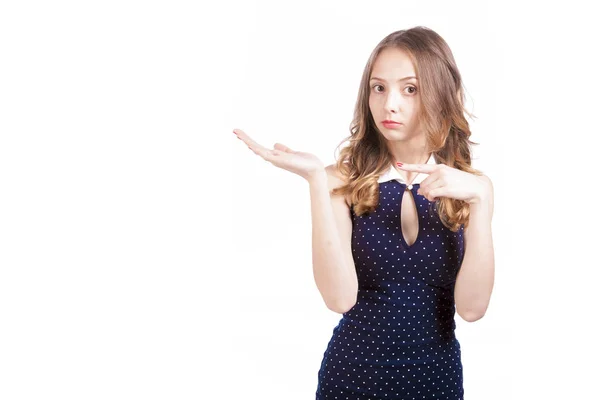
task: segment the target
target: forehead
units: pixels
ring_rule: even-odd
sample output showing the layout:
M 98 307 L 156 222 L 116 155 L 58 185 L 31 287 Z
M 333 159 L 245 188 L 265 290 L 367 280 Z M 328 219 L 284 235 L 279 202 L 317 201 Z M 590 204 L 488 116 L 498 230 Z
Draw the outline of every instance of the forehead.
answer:
M 415 70 L 411 59 L 407 52 L 396 48 L 386 48 L 376 57 L 371 74 L 371 77 L 375 76 L 385 79 L 393 80 L 400 79 L 409 76 L 416 76 Z

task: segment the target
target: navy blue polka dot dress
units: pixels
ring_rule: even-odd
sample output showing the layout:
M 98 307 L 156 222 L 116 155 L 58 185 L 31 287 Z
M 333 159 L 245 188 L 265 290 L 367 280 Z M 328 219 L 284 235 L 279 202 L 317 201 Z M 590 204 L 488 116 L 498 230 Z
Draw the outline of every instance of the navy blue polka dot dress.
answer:
M 455 336 L 455 325 L 454 283 L 464 255 L 463 227 L 454 233 L 443 225 L 435 209 L 435 204 L 417 193 L 420 182 L 428 176 L 420 173 L 410 186 L 406 184 L 396 169 L 391 167 L 389 172 L 379 178 L 379 204 L 374 212 L 357 216 L 351 207 L 351 217 L 353 222 L 352 249 L 359 285 L 357 302 L 352 309 L 343 314 L 327 346 L 318 374 L 318 386 L 315 399 L 463 399 L 464 394 L 460 344 Z M 402 196 L 408 195 L 412 193 L 418 216 L 419 226 L 416 241 L 410 245 L 404 239 L 400 222 Z M 432 155 L 428 163 L 435 163 Z

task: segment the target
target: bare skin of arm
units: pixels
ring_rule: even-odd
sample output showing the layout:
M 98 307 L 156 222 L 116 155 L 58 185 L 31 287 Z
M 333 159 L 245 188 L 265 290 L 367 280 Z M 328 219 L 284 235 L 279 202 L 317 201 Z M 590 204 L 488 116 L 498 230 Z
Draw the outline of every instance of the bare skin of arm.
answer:
M 350 209 L 344 197 L 340 195 L 330 195 L 331 190 L 336 187 L 341 186 L 343 182 L 336 170 L 334 165 L 329 165 L 323 172 L 315 174 L 309 182 L 311 203 L 312 229 L 312 248 L 313 274 L 318 288 L 325 302 L 330 310 L 340 313 L 344 313 L 353 307 L 357 299 L 358 285 L 357 276 L 351 250 L 351 244 L 352 224 L 350 216 Z
M 314 155 L 306 152 L 295 151 L 277 142 L 272 149 L 266 148 L 255 141 L 239 128 L 233 132 L 256 154 L 277 167 L 287 170 L 304 178 L 309 184 L 311 208 L 313 273 L 316 285 L 327 307 L 334 312 L 343 313 L 353 307 L 357 300 L 358 286 L 357 276 L 351 250 L 351 241 L 352 227 L 349 205 L 343 196 L 332 196 L 330 191 L 344 183 L 334 164 L 324 167 L 322 162 Z

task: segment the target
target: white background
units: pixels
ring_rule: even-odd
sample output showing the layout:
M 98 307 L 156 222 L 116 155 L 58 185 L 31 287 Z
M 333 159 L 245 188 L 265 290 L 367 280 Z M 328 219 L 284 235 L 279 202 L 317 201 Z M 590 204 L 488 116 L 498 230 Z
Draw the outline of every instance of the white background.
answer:
M 473 165 L 491 177 L 496 192 L 493 230 L 496 259 L 496 286 L 485 318 L 470 324 L 455 316 L 463 354 L 465 400 L 590 398 L 597 393 L 597 279 L 597 192 L 598 83 L 595 39 L 599 32 L 591 11 L 576 3 L 422 2 L 375 1 L 225 2 L 202 5 L 193 1 L 1 2 L 0 6 L 0 399 L 314 399 L 321 358 L 340 315 L 327 310 L 312 278 L 309 188 L 304 179 L 264 162 L 231 133 L 238 127 L 269 148 L 276 142 L 318 155 L 327 165 L 334 162 L 334 148 L 347 136 L 362 70 L 372 49 L 386 34 L 421 24 L 435 30 L 448 41 L 464 80 L 469 110 L 479 118 L 470 121 L 475 143 Z

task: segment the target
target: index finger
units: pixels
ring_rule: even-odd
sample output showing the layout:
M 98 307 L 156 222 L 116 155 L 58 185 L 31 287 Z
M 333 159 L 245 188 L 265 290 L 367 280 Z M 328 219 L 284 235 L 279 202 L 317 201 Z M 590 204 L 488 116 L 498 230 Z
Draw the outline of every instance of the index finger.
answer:
M 427 164 L 415 164 L 397 163 L 398 168 L 399 168 L 403 170 L 422 173 L 429 174 L 434 172 L 438 167 L 437 165 Z

